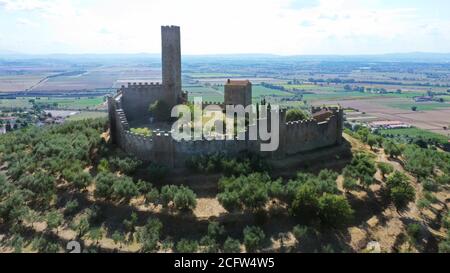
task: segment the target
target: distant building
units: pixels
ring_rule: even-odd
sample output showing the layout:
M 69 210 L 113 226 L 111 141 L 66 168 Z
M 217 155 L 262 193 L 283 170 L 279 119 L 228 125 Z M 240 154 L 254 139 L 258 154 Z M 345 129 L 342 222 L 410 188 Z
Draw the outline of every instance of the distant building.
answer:
M 428 102 L 433 101 L 433 97 L 431 96 L 419 96 L 421 97 L 416 97 L 414 98 L 415 102 Z
M 243 81 L 233 80 L 228 79 L 227 83 L 225 85 L 225 95 L 224 99 L 225 101 L 225 105 L 242 105 L 245 107 L 252 104 L 252 86 L 251 82 L 247 80 Z
M 394 129 L 407 128 L 411 128 L 411 125 L 405 123 L 400 121 L 376 121 L 369 123 L 369 127 L 373 129 Z

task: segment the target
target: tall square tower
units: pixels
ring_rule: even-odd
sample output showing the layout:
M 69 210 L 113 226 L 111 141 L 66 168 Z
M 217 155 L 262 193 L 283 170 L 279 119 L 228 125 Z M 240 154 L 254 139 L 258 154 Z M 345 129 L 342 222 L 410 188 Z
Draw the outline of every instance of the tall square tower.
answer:
M 246 80 L 232 80 L 228 79 L 227 83 L 225 85 L 225 105 L 242 105 L 245 107 L 252 104 L 252 85 L 250 81 Z
M 178 104 L 179 99 L 181 98 L 182 92 L 181 65 L 181 52 L 180 31 L 180 27 L 176 26 L 161 26 L 162 42 L 162 81 L 165 89 L 166 103 L 171 107 Z

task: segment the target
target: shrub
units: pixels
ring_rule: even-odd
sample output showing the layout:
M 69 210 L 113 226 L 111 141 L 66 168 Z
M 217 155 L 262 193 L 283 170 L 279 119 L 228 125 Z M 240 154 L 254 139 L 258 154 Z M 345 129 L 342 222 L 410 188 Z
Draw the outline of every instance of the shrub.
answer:
M 151 130 L 148 128 L 131 128 L 130 131 L 136 134 L 142 135 L 148 137 L 152 136 L 153 134 L 152 130 Z
M 324 194 L 323 196 L 319 198 L 319 217 L 322 223 L 327 226 L 337 227 L 341 227 L 349 223 L 352 219 L 354 212 L 351 207 L 346 198 L 342 196 L 328 194 Z
M 307 119 L 307 115 L 302 111 L 299 109 L 291 109 L 287 111 L 286 116 L 286 122 L 300 121 L 303 120 Z
M 119 199 L 122 199 L 129 200 L 134 197 L 136 197 L 139 193 L 138 188 L 135 183 L 134 183 L 130 177 L 122 176 L 124 177 L 120 177 L 116 178 L 113 184 L 113 188 L 114 196 Z
M 158 244 L 163 226 L 161 222 L 157 219 L 150 218 L 147 222 L 146 225 L 138 229 L 137 236 L 137 238 L 138 242 L 142 244 L 142 246 L 141 251 L 146 253 L 150 252 L 154 252 L 158 250 Z
M 174 196 L 173 202 L 176 209 L 181 210 L 190 210 L 195 209 L 195 208 L 197 204 L 196 198 L 196 194 L 190 189 L 186 187 L 182 186 L 180 187 L 179 187 Z
M 148 203 L 152 203 L 156 205 L 157 204 L 160 202 L 160 195 L 158 190 L 157 189 L 153 189 L 145 195 L 145 201 Z
M 95 179 L 96 183 L 95 196 L 98 197 L 108 199 L 112 197 L 114 191 L 113 190 L 113 186 L 115 179 L 116 181 L 116 177 L 114 174 L 107 172 L 100 172 L 96 177 Z
M 376 172 L 375 162 L 369 156 L 362 154 L 357 154 L 353 159 L 351 163 L 345 168 L 343 173 L 345 178 L 352 178 L 360 181 L 360 183 L 367 187 L 371 185 L 374 181 L 373 177 Z
M 72 215 L 76 213 L 79 208 L 79 204 L 77 200 L 71 200 L 66 203 L 64 213 L 66 215 Z
M 308 227 L 304 226 L 302 226 L 298 225 L 294 227 L 292 232 L 297 242 L 298 243 L 302 241 L 307 235 L 309 230 Z
M 381 162 L 377 164 L 378 168 L 381 172 L 383 178 L 390 174 L 394 171 L 394 167 L 391 164 L 383 162 Z
M 415 189 L 411 185 L 407 176 L 400 172 L 396 171 L 387 179 L 387 187 L 391 198 L 395 205 L 398 209 L 402 209 L 406 207 L 409 203 L 415 200 Z
M 450 212 L 446 212 L 448 213 L 443 217 L 442 224 L 444 228 L 449 229 L 450 229 Z
M 160 198 L 162 203 L 165 208 L 169 207 L 172 202 L 175 209 L 182 210 L 190 210 L 195 209 L 197 203 L 196 198 L 196 194 L 192 190 L 187 187 L 183 186 L 178 187 L 174 185 L 165 185 L 161 190 Z
M 225 232 L 225 228 L 218 222 L 213 221 L 209 223 L 208 228 L 208 236 L 216 240 L 218 240 L 223 236 Z
M 255 173 L 247 176 L 234 177 L 228 178 L 222 178 L 219 182 L 219 192 L 218 197 L 219 201 L 227 210 L 231 211 L 236 209 L 245 208 L 254 211 L 264 208 L 269 200 L 269 187 L 271 180 L 269 176 L 265 174 Z
M 176 245 L 176 251 L 179 253 L 196 253 L 198 252 L 198 248 L 199 246 L 197 241 L 182 239 Z
M 240 248 L 240 244 L 239 240 L 231 239 L 233 238 L 228 237 L 225 241 L 223 247 L 223 252 L 226 253 L 240 253 L 241 249 Z
M 402 155 L 402 147 L 398 145 L 391 141 L 385 141 L 384 143 L 384 147 L 385 153 L 391 157 L 392 158 L 396 158 L 401 155 Z
M 143 164 L 142 163 L 142 162 L 134 158 L 127 157 L 123 158 L 117 157 L 113 157 L 115 158 L 110 158 L 109 163 L 110 161 L 110 166 L 114 172 L 120 172 L 124 174 L 131 174 L 135 173 L 136 169 Z
M 432 179 L 426 179 L 422 184 L 424 190 L 426 191 L 437 192 L 439 189 L 439 184 L 435 181 Z
M 358 181 L 353 178 L 345 177 L 343 183 L 343 188 L 347 191 L 352 191 L 357 189 L 358 187 Z
M 319 209 L 319 202 L 316 190 L 310 185 L 305 184 L 300 186 L 291 205 L 291 209 L 290 210 L 291 214 L 304 220 L 307 221 L 313 220 L 317 217 Z
M 408 235 L 415 244 L 418 240 L 419 240 L 421 231 L 421 227 L 419 224 L 415 223 L 411 224 L 410 223 L 407 227 L 407 231 Z
M 258 227 L 253 226 L 251 227 L 246 227 L 243 232 L 244 236 L 244 244 L 246 248 L 247 252 L 251 253 L 256 251 L 260 249 L 263 245 L 263 243 L 265 239 L 265 235 L 262 229 Z
M 215 239 L 209 236 L 204 236 L 200 241 L 200 245 L 205 248 L 202 250 L 206 253 L 218 253 L 219 251 L 220 246 Z

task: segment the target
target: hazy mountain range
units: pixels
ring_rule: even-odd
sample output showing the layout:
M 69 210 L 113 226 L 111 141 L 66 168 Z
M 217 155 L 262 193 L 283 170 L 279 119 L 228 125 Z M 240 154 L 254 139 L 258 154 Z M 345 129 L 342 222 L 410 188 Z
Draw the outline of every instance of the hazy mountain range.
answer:
M 301 55 L 285 56 L 270 54 L 226 54 L 204 55 L 184 55 L 183 59 L 187 61 L 228 60 L 277 60 L 281 61 L 285 60 L 296 61 L 356 61 L 395 62 L 435 62 L 444 63 L 450 62 L 450 53 L 434 53 L 414 52 L 412 53 L 395 53 L 367 55 Z M 0 59 L 7 60 L 42 59 L 50 59 L 72 61 L 92 61 L 113 60 L 117 61 L 132 60 L 150 60 L 159 61 L 160 57 L 160 53 L 115 54 L 47 54 L 43 55 L 35 54 L 25 54 L 7 50 L 0 50 Z

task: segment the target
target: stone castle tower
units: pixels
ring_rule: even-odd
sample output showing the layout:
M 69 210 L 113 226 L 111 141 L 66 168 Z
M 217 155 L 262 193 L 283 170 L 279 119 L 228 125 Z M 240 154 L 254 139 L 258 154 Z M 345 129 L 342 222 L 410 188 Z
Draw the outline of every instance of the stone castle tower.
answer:
M 225 105 L 242 105 L 245 107 L 252 104 L 252 85 L 250 81 L 246 80 L 232 80 L 228 79 L 225 85 L 224 90 L 224 95 L 225 93 L 224 99 Z
M 166 101 L 170 108 L 178 104 L 180 99 L 182 96 L 181 62 L 181 56 L 180 27 L 176 26 L 161 26 L 162 44 L 162 83 L 165 89 Z

